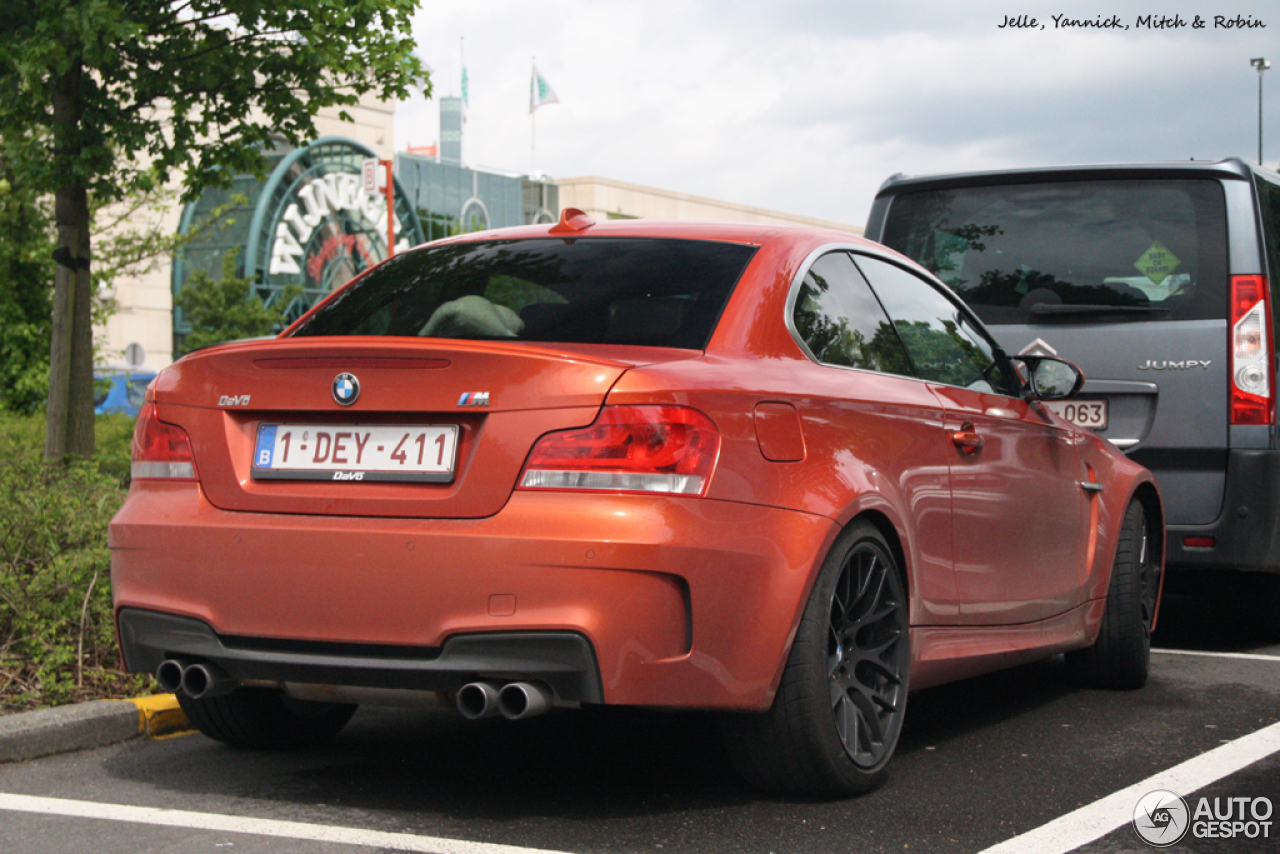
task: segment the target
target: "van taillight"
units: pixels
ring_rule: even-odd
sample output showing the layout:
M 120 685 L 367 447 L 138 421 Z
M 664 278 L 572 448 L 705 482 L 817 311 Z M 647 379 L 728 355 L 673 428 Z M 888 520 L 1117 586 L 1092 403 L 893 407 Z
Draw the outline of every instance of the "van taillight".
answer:
M 1274 419 L 1274 371 L 1272 363 L 1272 321 L 1268 304 L 1267 281 L 1264 276 L 1246 275 L 1231 278 L 1231 387 L 1230 420 L 1231 425 L 1270 425 Z
M 191 444 L 186 432 L 180 427 L 161 421 L 154 402 L 146 401 L 141 408 L 136 422 L 132 445 L 131 478 L 137 479 L 197 480 Z
M 579 490 L 704 495 L 719 451 L 719 434 L 714 424 L 702 413 L 684 406 L 605 406 L 593 425 L 551 433 L 540 438 L 531 452 L 518 486 L 523 489 Z

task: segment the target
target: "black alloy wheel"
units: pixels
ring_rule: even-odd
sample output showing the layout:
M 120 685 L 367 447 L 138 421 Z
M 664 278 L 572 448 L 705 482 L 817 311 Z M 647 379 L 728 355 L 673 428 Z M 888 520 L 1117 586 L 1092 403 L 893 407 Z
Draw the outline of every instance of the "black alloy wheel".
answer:
M 887 551 L 871 539 L 855 545 L 837 582 L 832 597 L 829 622 L 828 667 L 831 704 L 836 730 L 849 758 L 860 768 L 871 770 L 884 764 L 895 745 L 905 705 L 909 647 L 905 598 L 900 578 Z
M 883 782 L 901 730 L 907 699 L 910 666 L 909 603 L 903 577 L 892 552 L 878 528 L 859 519 L 840 535 L 820 570 L 802 618 L 772 707 L 764 714 L 726 714 L 720 717 L 725 745 L 738 771 L 754 785 L 778 792 L 822 797 L 847 796 L 868 791 Z

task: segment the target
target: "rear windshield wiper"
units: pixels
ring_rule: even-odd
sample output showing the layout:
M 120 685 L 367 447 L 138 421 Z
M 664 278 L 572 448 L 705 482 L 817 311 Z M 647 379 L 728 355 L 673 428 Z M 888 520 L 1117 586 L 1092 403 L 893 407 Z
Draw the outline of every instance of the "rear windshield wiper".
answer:
M 1030 313 L 1035 316 L 1047 317 L 1069 315 L 1135 314 L 1141 315 L 1164 314 L 1170 312 L 1171 308 L 1152 306 L 1084 304 L 1062 304 L 1036 303 L 1030 307 Z

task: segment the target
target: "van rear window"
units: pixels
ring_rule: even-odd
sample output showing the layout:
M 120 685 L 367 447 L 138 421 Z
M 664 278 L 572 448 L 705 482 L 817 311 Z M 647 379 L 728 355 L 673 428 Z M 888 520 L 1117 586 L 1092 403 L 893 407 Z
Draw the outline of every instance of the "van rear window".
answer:
M 1104 320 L 1188 320 L 1226 317 L 1228 265 L 1224 194 L 1217 181 L 1198 179 L 1117 179 L 953 188 L 902 193 L 891 202 L 882 242 L 919 262 L 953 288 L 987 324 Z

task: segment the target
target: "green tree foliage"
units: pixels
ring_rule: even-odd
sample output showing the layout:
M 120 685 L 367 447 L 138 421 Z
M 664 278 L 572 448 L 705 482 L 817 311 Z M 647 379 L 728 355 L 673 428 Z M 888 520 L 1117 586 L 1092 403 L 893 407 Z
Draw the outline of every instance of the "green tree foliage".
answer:
M 49 201 L 19 182 L 5 162 L 0 168 L 0 409 L 31 413 L 42 405 L 47 395 L 53 265 L 53 234 Z
M 181 349 L 182 353 L 237 339 L 264 336 L 280 330 L 287 324 L 286 308 L 301 291 L 291 294 L 287 289 L 280 299 L 267 306 L 254 291 L 251 279 L 237 277 L 237 253 L 230 252 L 224 257 L 221 279 L 214 279 L 206 270 L 196 270 L 190 276 L 175 301 L 191 324 L 192 331 L 185 336 Z
M 30 187 L 18 183 L 12 169 L 0 158 L 0 410 L 29 414 L 43 406 L 48 396 L 52 296 L 54 287 L 54 235 L 50 197 L 37 195 Z M 241 201 L 239 196 L 196 222 L 182 235 L 162 227 L 165 213 L 178 201 L 176 190 L 142 191 L 138 190 L 110 205 L 92 205 L 93 225 L 91 232 L 97 260 L 93 270 L 92 316 L 95 324 L 103 323 L 114 309 L 113 284 L 118 276 L 139 276 L 154 270 L 162 260 L 209 231 L 230 224 L 225 213 Z M 95 358 L 110 361 L 113 355 L 95 351 Z
M 408 97 L 410 85 L 426 83 L 426 71 L 412 53 L 410 19 L 416 0 L 16 0 L 5 5 L 5 26 L 0 29 L 0 116 L 5 154 L 23 184 L 53 196 L 56 237 L 46 457 L 89 456 L 93 449 L 92 380 L 92 283 L 90 271 L 90 195 L 103 202 L 168 183 L 175 170 L 185 171 L 188 200 L 212 185 L 225 185 L 235 173 L 265 171 L 260 151 L 279 135 L 296 146 L 315 136 L 314 115 L 323 108 L 355 104 L 368 91 L 384 99 Z

